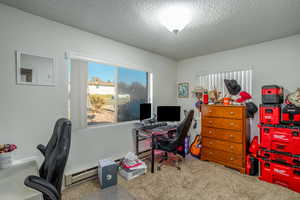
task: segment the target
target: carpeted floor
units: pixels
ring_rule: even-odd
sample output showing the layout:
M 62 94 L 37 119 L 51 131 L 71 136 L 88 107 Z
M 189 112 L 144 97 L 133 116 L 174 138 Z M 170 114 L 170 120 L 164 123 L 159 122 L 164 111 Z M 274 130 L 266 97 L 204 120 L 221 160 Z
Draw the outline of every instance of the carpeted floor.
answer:
M 187 159 L 182 166 L 182 170 L 180 171 L 171 166 L 164 166 L 161 171 L 159 171 L 153 174 L 149 173 L 146 174 L 130 181 L 126 181 L 120 177 L 118 181 L 120 186 L 126 189 L 138 200 L 300 200 L 300 194 L 289 190 L 283 187 L 261 181 L 254 177 L 243 175 L 236 171 L 213 163 L 205 162 L 193 159 Z M 78 200 L 89 194 L 99 190 L 99 184 L 97 180 L 93 180 L 73 187 L 64 191 L 63 196 L 63 200 Z

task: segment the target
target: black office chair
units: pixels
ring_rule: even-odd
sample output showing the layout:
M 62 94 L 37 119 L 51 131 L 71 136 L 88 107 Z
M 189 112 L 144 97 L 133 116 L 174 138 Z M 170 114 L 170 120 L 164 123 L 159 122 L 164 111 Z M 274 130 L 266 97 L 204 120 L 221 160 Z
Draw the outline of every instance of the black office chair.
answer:
M 172 153 L 175 155 L 179 155 L 185 158 L 185 153 L 183 149 L 183 152 L 179 150 L 180 147 L 184 149 L 185 139 L 186 138 L 191 126 L 193 119 L 194 115 L 194 111 L 190 110 L 188 114 L 178 127 L 174 138 L 170 138 L 166 139 L 165 137 L 160 137 L 158 136 L 153 138 L 153 159 L 154 157 L 154 150 L 160 150 L 164 151 L 164 154 L 159 162 L 157 169 L 160 170 L 161 166 L 161 164 L 169 159 L 168 154 L 168 153 Z M 154 159 L 152 165 L 152 170 L 154 166 Z M 176 168 L 180 170 L 180 168 L 177 164 Z M 180 158 L 177 163 L 178 165 L 178 162 L 182 160 Z
M 37 147 L 42 153 L 45 156 L 44 161 L 39 170 L 39 177 L 34 175 L 29 176 L 25 179 L 24 184 L 29 187 L 39 191 L 43 194 L 43 200 L 61 200 L 61 189 L 64 171 L 66 163 L 68 158 L 71 142 L 71 122 L 67 119 L 62 118 L 57 121 L 54 129 L 53 134 L 46 148 L 42 144 Z

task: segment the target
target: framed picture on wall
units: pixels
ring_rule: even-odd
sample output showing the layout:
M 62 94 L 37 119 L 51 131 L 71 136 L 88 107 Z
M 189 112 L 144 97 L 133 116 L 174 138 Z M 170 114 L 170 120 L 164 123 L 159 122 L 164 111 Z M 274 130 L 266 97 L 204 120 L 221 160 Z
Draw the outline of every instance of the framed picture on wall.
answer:
M 180 82 L 179 84 L 178 82 L 177 89 L 177 94 L 178 98 L 189 98 L 189 82 Z

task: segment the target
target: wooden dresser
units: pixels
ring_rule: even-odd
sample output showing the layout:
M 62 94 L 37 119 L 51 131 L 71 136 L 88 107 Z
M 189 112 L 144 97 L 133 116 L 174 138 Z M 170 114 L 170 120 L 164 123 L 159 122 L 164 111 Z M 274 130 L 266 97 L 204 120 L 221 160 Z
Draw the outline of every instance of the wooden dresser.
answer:
M 201 160 L 206 160 L 215 162 L 226 166 L 232 168 L 239 170 L 241 173 L 245 173 L 246 157 L 246 150 L 248 146 L 249 136 L 249 127 L 248 120 L 246 117 L 246 108 L 243 106 L 235 106 L 213 105 L 202 105 L 201 109 L 202 115 L 202 132 L 201 130 L 203 148 L 201 152 Z

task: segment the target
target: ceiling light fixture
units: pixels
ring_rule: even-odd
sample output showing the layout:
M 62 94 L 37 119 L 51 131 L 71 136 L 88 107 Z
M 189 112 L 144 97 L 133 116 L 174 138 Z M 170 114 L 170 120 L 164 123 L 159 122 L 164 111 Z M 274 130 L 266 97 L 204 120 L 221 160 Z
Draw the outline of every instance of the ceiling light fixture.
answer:
M 166 27 L 169 31 L 174 33 L 176 34 L 181 31 L 190 23 L 192 18 L 191 11 L 185 7 L 181 5 L 175 5 L 168 7 L 161 12 L 160 17 L 160 21 L 162 25 Z

